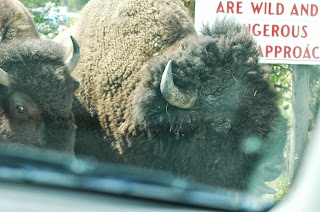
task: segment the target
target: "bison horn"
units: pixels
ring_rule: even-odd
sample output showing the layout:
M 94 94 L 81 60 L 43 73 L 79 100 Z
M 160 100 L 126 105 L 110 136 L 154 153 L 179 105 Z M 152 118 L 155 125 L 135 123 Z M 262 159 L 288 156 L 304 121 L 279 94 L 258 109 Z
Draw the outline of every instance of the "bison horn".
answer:
M 65 62 L 65 64 L 69 73 L 71 73 L 76 67 L 79 61 L 80 57 L 80 49 L 78 43 L 74 37 L 72 36 L 70 36 L 73 44 L 73 51 L 71 55 L 69 57 Z
M 8 87 L 10 83 L 9 81 L 9 77 L 7 72 L 6 72 L 2 69 L 0 67 L 0 84 L 5 86 Z
M 183 91 L 176 86 L 174 84 L 172 74 L 172 61 L 170 60 L 167 65 L 161 79 L 160 88 L 162 95 L 166 100 L 168 102 L 172 105 L 183 109 L 187 109 L 192 107 L 197 99 L 197 92 L 188 90 L 187 91 Z

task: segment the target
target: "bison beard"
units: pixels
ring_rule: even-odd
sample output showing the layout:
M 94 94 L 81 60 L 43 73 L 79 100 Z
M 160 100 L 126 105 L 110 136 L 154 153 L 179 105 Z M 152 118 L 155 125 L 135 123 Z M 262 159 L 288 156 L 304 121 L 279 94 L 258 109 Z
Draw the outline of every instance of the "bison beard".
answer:
M 259 54 L 256 44 L 251 35 L 238 24 L 229 20 L 218 21 L 212 26 L 205 26 L 201 35 L 197 35 L 187 11 L 179 0 L 135 0 L 113 1 L 91 0 L 83 10 L 74 35 L 79 42 L 83 53 L 79 63 L 73 74 L 82 79 L 73 108 L 78 128 L 77 132 L 75 153 L 94 156 L 99 160 L 143 167 L 155 170 L 166 170 L 208 185 L 240 190 L 251 189 L 251 174 L 257 169 L 264 170 L 270 161 L 283 169 L 283 149 L 286 142 L 286 122 L 276 106 L 277 95 L 267 81 L 265 68 L 258 64 Z M 194 98 L 190 104 L 176 103 L 176 98 L 165 95 L 166 89 L 160 89 L 162 75 L 167 66 L 172 68 L 172 79 L 176 93 L 189 94 Z M 271 177 L 264 176 L 256 181 L 262 184 L 275 178 L 278 174 Z M 265 157 L 263 165 L 258 162 Z M 277 156 L 276 162 L 272 154 Z

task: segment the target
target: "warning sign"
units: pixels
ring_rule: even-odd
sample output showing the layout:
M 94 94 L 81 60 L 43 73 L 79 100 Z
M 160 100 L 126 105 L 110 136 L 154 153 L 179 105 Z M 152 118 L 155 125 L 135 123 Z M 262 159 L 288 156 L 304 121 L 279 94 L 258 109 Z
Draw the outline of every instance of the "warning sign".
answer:
M 221 19 L 225 17 L 234 17 L 239 22 L 247 26 L 247 29 L 250 31 L 257 41 L 261 55 L 260 63 L 276 63 L 299 64 L 320 64 L 320 1 L 316 0 L 293 0 L 289 1 L 273 0 L 269 2 L 263 1 L 249 1 L 245 0 L 241 1 L 213 0 L 196 0 L 195 17 L 195 27 L 199 33 L 203 25 L 213 23 L 217 18 Z

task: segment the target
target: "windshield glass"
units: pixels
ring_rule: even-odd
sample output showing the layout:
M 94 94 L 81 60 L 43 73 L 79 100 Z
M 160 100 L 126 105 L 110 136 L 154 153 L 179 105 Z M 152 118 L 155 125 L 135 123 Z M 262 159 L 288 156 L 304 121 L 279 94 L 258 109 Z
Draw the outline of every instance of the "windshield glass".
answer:
M 289 192 L 305 150 L 312 137 L 319 106 L 319 65 L 320 50 L 313 38 L 315 32 L 313 24 L 320 5 L 316 2 L 285 5 L 281 3 L 226 1 L 184 0 L 50 0 L 0 0 L 0 180 L 25 180 L 37 183 L 130 195 L 209 207 L 213 206 L 235 210 L 252 210 L 264 208 L 280 201 Z M 297 22 L 292 18 L 308 17 Z M 275 23 L 270 16 L 279 18 Z

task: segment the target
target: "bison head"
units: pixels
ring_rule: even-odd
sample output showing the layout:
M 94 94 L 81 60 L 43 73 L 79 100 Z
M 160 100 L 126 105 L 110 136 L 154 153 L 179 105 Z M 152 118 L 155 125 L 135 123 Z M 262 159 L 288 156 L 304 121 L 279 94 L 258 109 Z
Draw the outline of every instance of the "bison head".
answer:
M 142 81 L 135 91 L 131 121 L 142 131 L 148 131 L 148 140 L 154 151 L 160 157 L 156 165 L 162 169 L 168 169 L 186 176 L 190 176 L 200 182 L 213 185 L 241 189 L 248 188 L 249 175 L 258 165 L 259 160 L 266 155 L 272 155 L 271 150 L 279 142 L 285 145 L 286 139 L 286 126 L 280 127 L 275 127 L 281 115 L 276 104 L 277 94 L 269 84 L 268 80 L 265 76 L 266 72 L 265 68 L 258 64 L 259 52 L 254 40 L 250 34 L 239 25 L 232 22 L 218 22 L 212 27 L 205 27 L 203 35 L 193 41 L 184 48 L 180 48 L 168 55 L 160 57 L 149 63 L 143 68 Z M 274 179 L 274 172 L 262 178 L 266 181 Z M 276 154 L 283 160 L 283 145 L 279 149 Z M 267 161 L 273 161 L 270 157 Z M 265 167 L 262 163 L 261 167 Z
M 64 52 L 62 48 L 56 44 L 49 41 L 33 40 L 23 43 L 18 43 L 2 44 L 0 47 L 0 122 L 1 127 L 0 132 L 0 142 L 15 144 L 22 144 L 51 149 L 64 151 L 73 153 L 75 132 L 76 128 L 72 111 L 71 111 L 73 92 L 78 88 L 78 82 L 71 77 L 70 74 L 77 64 L 79 57 L 79 48 L 77 43 L 73 37 L 74 51 L 67 61 L 64 61 Z

